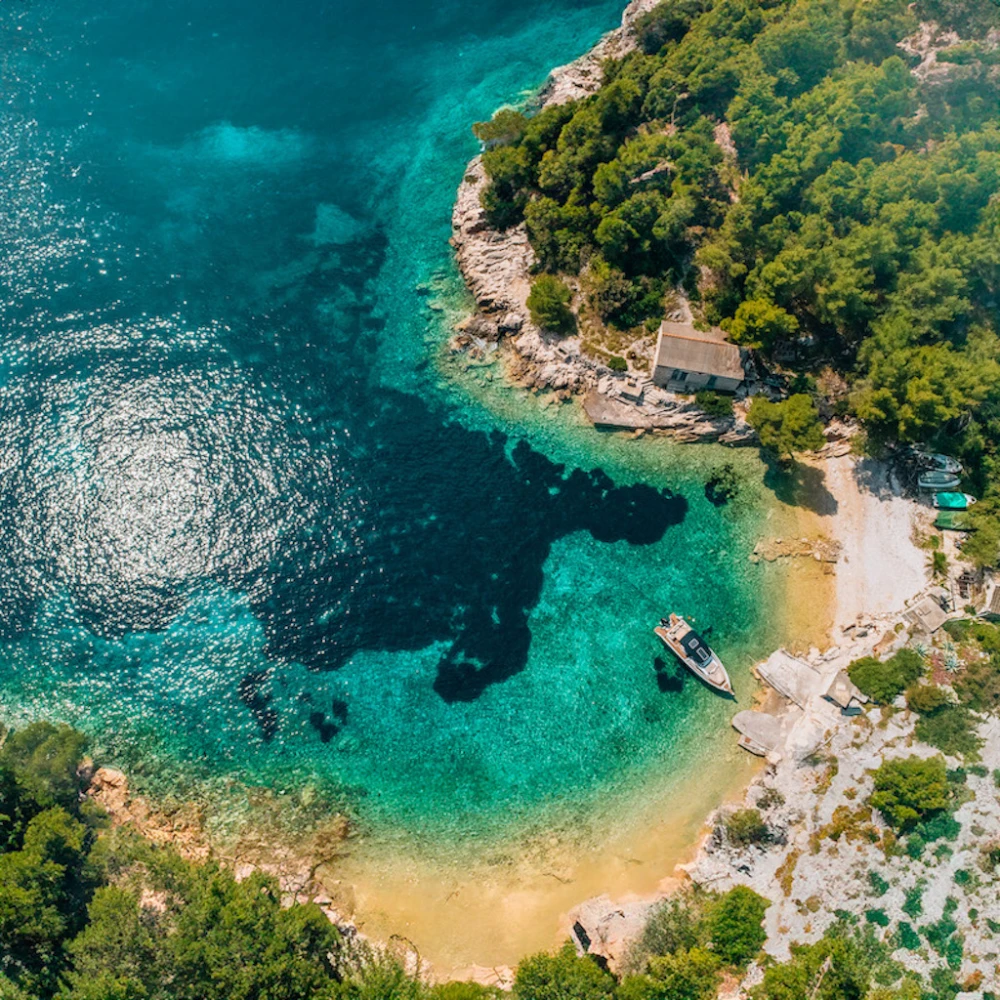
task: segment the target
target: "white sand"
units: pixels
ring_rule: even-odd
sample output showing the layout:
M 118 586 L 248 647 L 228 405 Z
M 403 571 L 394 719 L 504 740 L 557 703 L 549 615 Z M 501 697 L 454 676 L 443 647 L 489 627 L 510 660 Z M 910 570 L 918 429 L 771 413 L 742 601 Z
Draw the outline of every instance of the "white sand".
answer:
M 904 498 L 883 464 L 850 456 L 826 459 L 818 466 L 825 472 L 825 485 L 835 501 L 836 511 L 819 515 L 823 532 L 841 543 L 842 553 L 836 568 L 836 605 L 834 624 L 837 629 L 856 621 L 858 615 L 875 616 L 898 611 L 928 583 L 927 553 L 916 545 L 914 535 L 926 518 L 918 504 Z

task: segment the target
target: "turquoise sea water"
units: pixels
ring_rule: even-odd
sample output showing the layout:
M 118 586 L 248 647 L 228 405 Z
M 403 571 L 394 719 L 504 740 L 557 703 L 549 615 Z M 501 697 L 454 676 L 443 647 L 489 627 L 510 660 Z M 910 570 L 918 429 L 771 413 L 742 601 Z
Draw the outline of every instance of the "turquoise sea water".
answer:
M 721 733 L 731 709 L 665 660 L 650 627 L 671 608 L 707 624 L 747 696 L 749 660 L 774 640 L 777 626 L 765 613 L 781 579 L 745 559 L 766 509 L 755 458 L 738 456 L 749 483 L 740 504 L 719 510 L 704 499 L 703 484 L 720 453 L 605 438 L 465 374 L 438 370 L 443 324 L 416 286 L 431 279 L 455 290 L 447 243 L 452 196 L 475 146 L 468 125 L 541 81 L 550 67 L 576 56 L 619 19 L 619 2 L 352 3 L 29 0 L 0 8 L 0 36 L 6 83 L 0 140 L 0 404 L 0 694 L 9 716 L 65 718 L 91 733 L 99 750 L 160 792 L 229 779 L 289 793 L 314 789 L 347 805 L 370 831 L 438 841 L 476 838 L 533 822 L 549 808 L 581 817 L 612 790 L 636 789 L 653 776 L 696 766 L 708 733 Z

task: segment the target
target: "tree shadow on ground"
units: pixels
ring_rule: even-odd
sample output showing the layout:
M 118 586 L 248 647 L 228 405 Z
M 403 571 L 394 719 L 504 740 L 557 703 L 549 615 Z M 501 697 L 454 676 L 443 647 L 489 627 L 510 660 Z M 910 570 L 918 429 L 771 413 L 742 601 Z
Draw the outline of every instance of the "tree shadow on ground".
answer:
M 904 494 L 904 483 L 915 490 L 916 486 L 916 470 L 912 463 L 908 467 L 905 462 L 889 462 L 865 456 L 854 464 L 854 478 L 860 490 L 871 494 L 882 500 L 888 500 Z
M 838 502 L 825 484 L 826 477 L 823 470 L 794 460 L 790 463 L 782 463 L 773 458 L 765 458 L 767 469 L 763 479 L 764 485 L 773 492 L 776 498 L 786 505 L 805 508 L 820 515 L 831 516 L 837 513 Z

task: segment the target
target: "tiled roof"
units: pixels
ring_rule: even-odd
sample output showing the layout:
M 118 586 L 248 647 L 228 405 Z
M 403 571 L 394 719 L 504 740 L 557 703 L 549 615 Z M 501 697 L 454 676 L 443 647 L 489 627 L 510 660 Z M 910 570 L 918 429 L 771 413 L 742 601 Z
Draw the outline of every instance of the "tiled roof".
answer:
M 720 331 L 701 332 L 689 324 L 665 322 L 661 324 L 655 362 L 656 366 L 741 380 L 745 377 L 739 348 L 723 339 Z

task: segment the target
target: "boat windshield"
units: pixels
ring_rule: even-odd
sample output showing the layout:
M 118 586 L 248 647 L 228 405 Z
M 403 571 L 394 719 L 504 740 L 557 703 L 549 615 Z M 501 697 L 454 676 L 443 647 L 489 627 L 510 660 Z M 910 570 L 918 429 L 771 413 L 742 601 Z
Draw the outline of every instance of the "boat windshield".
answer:
M 687 655 L 700 664 L 705 665 L 711 660 L 711 654 L 707 646 L 699 635 L 694 630 L 690 631 L 682 638 L 681 643 Z

